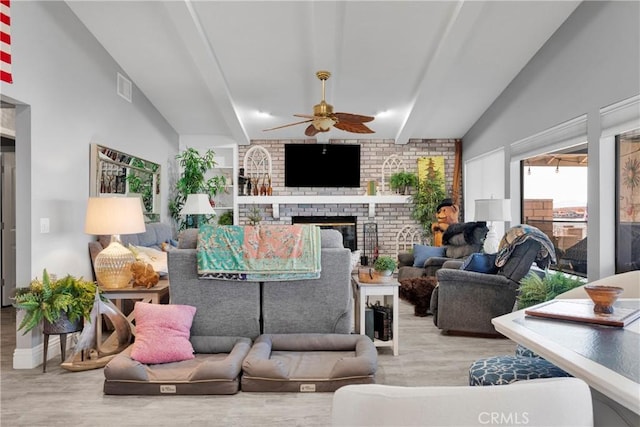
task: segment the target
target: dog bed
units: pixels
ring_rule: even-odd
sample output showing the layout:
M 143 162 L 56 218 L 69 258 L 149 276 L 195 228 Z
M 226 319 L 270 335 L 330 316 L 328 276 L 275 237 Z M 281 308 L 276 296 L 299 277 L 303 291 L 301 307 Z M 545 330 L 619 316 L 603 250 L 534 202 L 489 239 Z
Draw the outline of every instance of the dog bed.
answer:
M 377 367 L 377 352 L 373 343 L 369 337 L 362 335 L 336 334 L 265 334 L 257 338 L 243 363 L 243 375 L 241 381 L 242 391 L 267 392 L 332 392 L 344 385 L 374 383 L 374 378 Z
M 220 337 L 225 344 L 221 347 L 219 352 L 205 353 L 196 353 L 195 358 L 178 362 L 155 364 L 142 364 L 131 357 L 132 346 L 127 348 L 108 363 L 104 370 L 105 379 L 104 384 L 104 393 L 111 395 L 160 395 L 164 394 L 179 395 L 191 395 L 234 394 L 239 391 L 242 361 L 248 353 L 251 347 L 251 340 L 247 338 L 229 339 L 229 337 Z

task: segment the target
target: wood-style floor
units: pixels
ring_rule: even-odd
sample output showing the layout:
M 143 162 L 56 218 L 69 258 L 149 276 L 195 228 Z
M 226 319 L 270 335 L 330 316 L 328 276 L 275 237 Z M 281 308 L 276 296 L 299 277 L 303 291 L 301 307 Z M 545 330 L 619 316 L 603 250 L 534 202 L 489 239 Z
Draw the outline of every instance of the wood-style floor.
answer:
M 29 370 L 13 370 L 12 364 L 15 341 L 15 310 L 10 307 L 1 309 L 1 345 L 0 374 L 1 414 L 0 423 L 1 427 L 22 426 L 252 426 L 330 426 L 332 393 L 241 393 L 231 396 L 107 396 L 102 393 L 103 379 L 102 369 L 80 372 L 70 372 L 58 367 L 59 358 L 48 361 L 46 374 L 40 367 Z M 467 385 L 469 365 L 476 359 L 493 355 L 512 354 L 516 346 L 511 340 L 453 336 L 444 335 L 433 325 L 432 317 L 414 317 L 412 306 L 401 300 L 400 305 L 400 325 L 399 356 L 394 357 L 390 348 L 379 349 L 377 383 L 407 386 L 449 385 L 454 386 Z M 384 411 L 386 408 L 371 408 L 372 411 Z

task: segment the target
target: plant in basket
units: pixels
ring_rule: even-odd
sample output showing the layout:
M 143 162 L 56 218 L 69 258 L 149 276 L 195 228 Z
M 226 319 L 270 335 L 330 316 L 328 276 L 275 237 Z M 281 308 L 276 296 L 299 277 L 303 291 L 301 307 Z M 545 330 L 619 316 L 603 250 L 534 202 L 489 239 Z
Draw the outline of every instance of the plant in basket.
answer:
M 75 278 L 69 275 L 61 279 L 51 279 L 45 268 L 42 279 L 34 279 L 27 288 L 18 288 L 14 300 L 13 306 L 25 312 L 24 317 L 17 330 L 24 329 L 25 334 L 43 322 L 45 327 L 64 322 L 75 325 L 75 330 L 79 330 L 84 319 L 89 319 L 91 310 L 93 306 L 97 286 L 92 282 Z

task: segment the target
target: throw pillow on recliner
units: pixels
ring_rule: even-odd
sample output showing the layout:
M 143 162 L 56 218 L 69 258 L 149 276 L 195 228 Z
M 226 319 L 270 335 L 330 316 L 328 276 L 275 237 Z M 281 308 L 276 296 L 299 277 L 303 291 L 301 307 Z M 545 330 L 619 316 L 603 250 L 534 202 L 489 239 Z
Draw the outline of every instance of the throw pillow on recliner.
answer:
M 423 267 L 427 259 L 433 257 L 443 257 L 445 254 L 446 247 L 442 246 L 438 247 L 423 245 L 416 244 L 413 248 L 414 263 L 413 266 L 416 267 Z
M 466 258 L 463 264 L 460 268 L 462 270 L 478 272 L 480 273 L 493 274 L 497 273 L 498 267 L 495 266 L 496 254 L 473 253 Z

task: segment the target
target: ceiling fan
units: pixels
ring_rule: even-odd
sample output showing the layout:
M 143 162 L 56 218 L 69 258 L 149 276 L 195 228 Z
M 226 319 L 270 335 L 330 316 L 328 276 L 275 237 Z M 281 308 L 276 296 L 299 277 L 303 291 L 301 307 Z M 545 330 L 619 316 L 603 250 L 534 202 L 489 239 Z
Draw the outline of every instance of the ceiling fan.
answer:
M 315 73 L 317 77 L 322 83 L 322 99 L 320 103 L 314 106 L 313 115 L 294 114 L 295 117 L 305 118 L 305 120 L 276 127 L 263 130 L 269 131 L 305 123 L 312 123 L 305 129 L 305 134 L 310 137 L 315 135 L 320 132 L 328 132 L 332 126 L 341 130 L 353 133 L 375 133 L 363 123 L 374 121 L 374 117 L 340 112 L 333 113 L 333 106 L 325 102 L 325 83 L 331 74 L 327 71 L 319 71 Z

